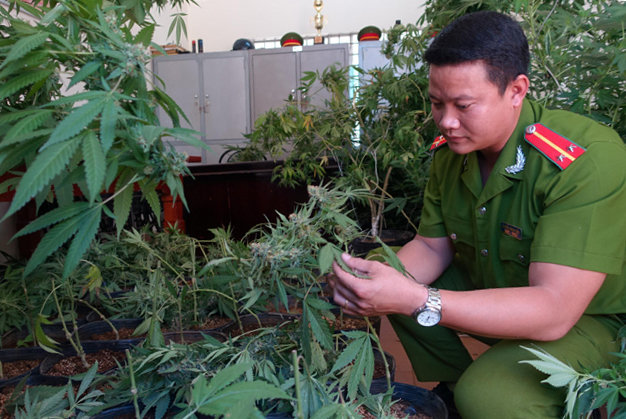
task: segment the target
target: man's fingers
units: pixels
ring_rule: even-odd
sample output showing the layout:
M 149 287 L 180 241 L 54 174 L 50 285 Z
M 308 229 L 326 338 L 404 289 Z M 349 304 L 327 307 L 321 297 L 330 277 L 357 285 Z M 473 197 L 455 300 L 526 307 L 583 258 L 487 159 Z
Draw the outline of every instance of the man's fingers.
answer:
M 366 275 L 370 272 L 370 269 L 372 262 L 358 257 L 353 257 L 346 253 L 343 253 L 341 257 L 345 264 L 352 269 L 355 273 L 359 274 Z

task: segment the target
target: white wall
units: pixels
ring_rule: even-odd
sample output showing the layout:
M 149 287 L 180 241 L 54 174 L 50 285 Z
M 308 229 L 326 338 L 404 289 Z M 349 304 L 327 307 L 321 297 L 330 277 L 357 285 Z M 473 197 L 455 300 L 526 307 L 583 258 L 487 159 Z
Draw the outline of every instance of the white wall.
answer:
M 246 38 L 254 40 L 269 38 L 279 38 L 287 32 L 297 32 L 304 36 L 317 34 L 313 22 L 315 11 L 312 0 L 196 0 L 198 6 L 185 6 L 188 35 L 188 39 L 180 41 L 183 47 L 191 49 L 191 39 L 203 39 L 205 52 L 230 50 L 234 41 L 239 38 Z M 387 0 L 383 1 L 365 0 L 324 0 L 322 11 L 325 21 L 322 34 L 356 33 L 365 26 L 374 25 L 384 30 L 390 28 L 398 18 L 404 23 L 415 23 L 423 11 L 423 0 Z M 171 20 L 172 9 L 167 9 L 160 14 L 155 13 L 161 26 L 155 33 L 154 41 L 158 44 L 174 43 L 174 36 L 166 37 Z

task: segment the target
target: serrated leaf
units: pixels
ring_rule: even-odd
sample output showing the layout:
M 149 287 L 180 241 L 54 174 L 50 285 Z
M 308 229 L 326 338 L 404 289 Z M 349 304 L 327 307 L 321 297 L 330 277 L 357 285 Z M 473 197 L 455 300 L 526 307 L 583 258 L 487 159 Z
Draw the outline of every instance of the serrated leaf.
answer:
M 87 62 L 79 71 L 77 71 L 71 79 L 70 83 L 68 87 L 71 87 L 87 78 L 88 77 L 100 68 L 102 67 L 103 63 L 98 60 L 94 61 Z
M 10 79 L 10 81 L 3 83 L 0 89 L 0 101 L 14 94 L 24 88 L 37 82 L 48 78 L 54 73 L 54 69 L 40 69 L 42 70 L 27 71 L 17 76 Z
M 308 301 L 305 301 L 304 310 L 306 310 L 307 314 L 306 318 L 310 325 L 313 334 L 323 347 L 328 349 L 332 347 L 332 334 L 329 327 L 328 323 L 321 315 L 317 310 L 313 309 L 308 305 Z
M 53 112 L 52 110 L 38 110 L 37 112 L 22 119 L 10 128 L 5 135 L 2 141 L 2 147 L 4 147 L 19 142 L 22 138 L 29 138 L 24 135 L 32 132 L 38 128 L 52 116 Z
M 59 3 L 47 13 L 44 15 L 40 22 L 41 25 L 46 26 L 50 24 L 55 22 L 59 16 L 67 10 L 66 6 L 60 3 Z
M 282 390 L 268 383 L 260 381 L 242 382 L 235 383 L 221 390 L 211 398 L 209 403 L 201 407 L 198 411 L 201 413 L 211 415 L 220 415 L 231 411 L 233 406 L 240 404 L 248 404 L 253 406 L 256 400 L 271 398 L 272 399 L 289 399 L 290 397 Z
M 70 114 L 59 123 L 42 149 L 43 150 L 56 144 L 64 141 L 80 132 L 95 119 L 97 115 L 101 113 L 106 102 L 104 98 L 99 98 L 91 101 L 84 105 L 73 108 Z
M 72 217 L 84 211 L 88 208 L 89 204 L 85 202 L 76 202 L 69 206 L 56 208 L 42 215 L 31 222 L 19 231 L 13 236 L 13 239 L 29 234 Z
M 104 180 L 106 172 L 106 163 L 104 154 L 100 143 L 96 135 L 93 131 L 89 131 L 82 143 L 82 150 L 84 162 L 84 167 L 88 190 L 89 199 L 92 204 L 102 190 Z
M 70 237 L 74 235 L 80 226 L 83 219 L 82 214 L 78 214 L 56 225 L 45 234 L 29 260 L 23 274 L 25 278 L 29 274 L 38 266 L 51 254 L 67 241 Z
M 114 212 L 118 239 L 129 217 L 133 196 L 133 186 L 128 184 L 129 180 L 130 180 L 128 176 L 124 176 L 119 178 L 116 184 L 116 196 L 114 199 Z
M 102 148 L 105 155 L 108 153 L 113 144 L 115 136 L 115 129 L 117 122 L 117 107 L 113 101 L 109 101 L 104 105 L 101 117 L 100 130 L 100 136 Z
M 360 344 L 356 340 L 349 343 L 346 347 L 340 354 L 332 368 L 330 372 L 335 372 L 343 368 L 355 360 L 360 350 Z
M 138 44 L 140 43 L 146 47 L 150 45 L 155 29 L 155 24 L 150 24 L 145 26 L 139 31 L 134 40 L 134 43 Z
M 71 244 L 65 259 L 63 274 L 63 278 L 67 278 L 69 275 L 79 263 L 80 259 L 89 247 L 95 236 L 99 228 L 102 212 L 99 206 L 89 210 L 82 218 L 80 226 Z
M 335 253 L 333 249 L 335 247 L 330 243 L 325 244 L 320 250 L 318 254 L 318 263 L 320 271 L 322 275 L 328 272 L 330 269 L 334 260 L 334 255 Z
M 155 188 L 152 188 L 147 190 L 143 189 L 142 190 L 144 197 L 148 203 L 154 214 L 156 216 L 158 225 L 162 224 L 161 223 L 161 201 L 157 192 Z
M 35 34 L 21 38 L 12 46 L 4 61 L 0 66 L 0 69 L 5 67 L 9 63 L 19 59 L 25 55 L 29 52 L 45 43 L 49 35 L 47 32 L 40 32 Z
M 4 218 L 8 217 L 24 206 L 30 199 L 42 191 L 56 175 L 60 173 L 67 165 L 74 154 L 80 142 L 80 136 L 73 139 L 57 144 L 46 149 L 37 156 L 22 178 L 8 212 Z

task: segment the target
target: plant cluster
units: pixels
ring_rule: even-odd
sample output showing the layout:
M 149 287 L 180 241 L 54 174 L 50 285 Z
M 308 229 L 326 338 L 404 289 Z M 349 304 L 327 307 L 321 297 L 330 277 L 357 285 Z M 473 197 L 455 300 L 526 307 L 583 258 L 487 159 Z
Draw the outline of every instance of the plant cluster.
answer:
M 143 0 L 107 1 L 46 0 L 33 6 L 26 2 L 13 0 L 0 6 L 0 85 L 0 175 L 7 175 L 7 180 L 0 185 L 1 192 L 14 191 L 15 195 L 3 220 L 17 212 L 33 199 L 38 208 L 46 201 L 53 202 L 54 208 L 24 228 L 16 237 L 44 229 L 45 235 L 23 271 L 27 275 L 63 244 L 70 241 L 63 275 L 68 277 L 97 234 L 103 215 L 113 217 L 120 233 L 129 215 L 134 188 L 138 187 L 156 215 L 161 214 L 159 189 L 164 184 L 172 195 L 184 199 L 180 175 L 187 173 L 184 156 L 165 145 L 164 138 L 171 137 L 205 148 L 194 131 L 180 128 L 181 110 L 160 88 L 149 86 L 146 65 L 150 58 L 148 51 L 156 24 L 150 20 L 147 11 L 154 3 Z M 160 106 L 173 122 L 173 128 L 162 127 L 155 113 Z M 20 9 L 35 18 L 30 22 L 16 14 Z M 187 0 L 174 0 L 169 3 L 180 4 Z M 103 199 L 104 190 L 113 194 Z M 113 212 L 106 204 L 113 201 Z M 161 0 L 156 3 L 160 7 L 166 3 Z
M 590 371 L 578 371 L 541 349 L 523 347 L 538 359 L 519 361 L 531 365 L 548 376 L 543 382 L 553 386 L 566 388 L 566 405 L 564 417 L 574 419 L 589 416 L 593 410 L 605 406 L 610 418 L 626 418 L 626 326 L 622 326 L 618 333 L 617 338 L 621 343 L 620 352 L 615 354 L 616 360 L 608 367 Z
M 373 372 L 375 346 L 383 352 L 371 322 L 367 331 L 343 331 L 335 329 L 333 306 L 322 294 L 324 285 L 320 280 L 358 231 L 356 222 L 345 214 L 348 201 L 363 191 L 346 191 L 319 186 L 310 186 L 310 200 L 289 216 L 280 216 L 278 223 L 261 226 L 250 233 L 253 240 L 246 243 L 232 240 L 224 230 L 215 230 L 216 238 L 207 247 L 174 231 L 158 233 L 128 232 L 124 241 L 116 244 L 132 249 L 117 254 L 129 255 L 134 265 L 143 265 L 146 277 L 126 293 L 142 300 L 144 323 L 139 327 L 149 334 L 143 344 L 128 353 L 128 361 L 116 374 L 104 376 L 80 388 L 91 413 L 119 404 L 132 403 L 140 417 L 153 408 L 158 418 L 173 406 L 179 410 L 178 417 L 194 417 L 198 413 L 225 416 L 249 417 L 257 412 L 282 412 L 300 417 L 336 417 L 348 414 L 355 418 L 358 405 L 389 406 L 391 395 L 373 396 L 369 393 Z M 198 313 L 207 300 L 193 302 L 193 295 L 216 294 L 222 296 L 232 309 L 242 331 L 247 330 L 240 321 L 245 311 L 256 317 L 260 328 L 223 340 L 207 335 L 204 340 L 190 345 L 165 342 L 159 330 L 165 319 L 181 319 L 190 313 Z M 302 306 L 302 313 L 289 323 L 261 327 L 260 318 L 275 295 L 279 304 L 289 307 L 289 298 L 295 298 Z M 68 409 L 67 399 L 61 397 L 45 401 L 34 397 L 40 390 L 30 390 L 27 397 L 17 400 L 18 411 L 25 414 L 58 408 L 60 412 Z M 98 260 L 85 260 L 83 273 L 92 273 L 71 289 L 97 291 L 103 299 L 110 294 L 104 281 L 94 281 L 93 267 L 98 265 Z M 112 254 L 96 249 L 86 254 L 110 258 Z M 393 253 L 388 249 L 387 258 L 392 265 L 398 265 Z M 107 386 L 106 398 L 94 392 L 103 385 Z M 69 289 L 57 294 L 72 301 Z M 137 292 L 143 286 L 149 287 L 150 292 Z M 77 404 L 74 410 L 85 408 L 84 404 Z M 119 261 L 111 265 L 117 267 L 124 265 Z M 178 243 L 180 250 L 171 244 Z

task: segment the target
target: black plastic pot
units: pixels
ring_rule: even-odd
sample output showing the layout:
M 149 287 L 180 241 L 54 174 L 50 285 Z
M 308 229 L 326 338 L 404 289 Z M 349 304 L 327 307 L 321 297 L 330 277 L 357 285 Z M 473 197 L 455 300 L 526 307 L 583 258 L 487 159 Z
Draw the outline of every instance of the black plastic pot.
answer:
M 392 399 L 409 403 L 410 407 L 405 411 L 406 415 L 421 413 L 429 416 L 433 419 L 448 419 L 448 412 L 445 403 L 433 392 L 420 387 L 415 386 L 403 383 L 393 382 L 392 385 L 393 388 Z M 372 383 L 370 391 L 373 394 L 381 393 L 387 391 L 387 382 L 376 381 Z
M 113 327 L 118 330 L 121 329 L 135 329 L 144 320 L 139 318 L 135 318 L 133 319 L 114 319 L 107 321 L 102 320 L 89 322 L 79 327 L 78 331 L 81 341 L 86 340 L 92 340 L 95 335 L 101 334 L 113 331 Z
M 402 246 L 410 241 L 415 237 L 415 233 L 411 231 L 399 230 L 381 230 L 380 238 L 387 246 Z M 349 246 L 349 249 L 352 254 L 359 257 L 364 257 L 371 251 L 381 246 L 378 241 L 370 237 L 365 237 L 363 238 L 358 238 L 351 242 Z

